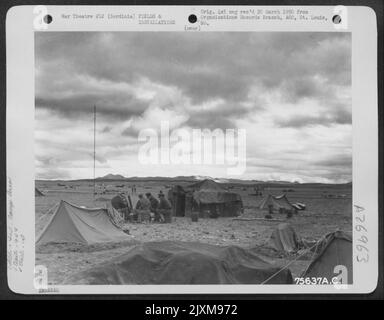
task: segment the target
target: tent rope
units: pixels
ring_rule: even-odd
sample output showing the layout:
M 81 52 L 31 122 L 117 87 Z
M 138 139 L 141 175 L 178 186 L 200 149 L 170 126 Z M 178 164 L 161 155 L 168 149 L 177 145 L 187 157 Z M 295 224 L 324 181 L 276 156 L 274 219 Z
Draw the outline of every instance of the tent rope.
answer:
M 55 203 L 55 204 L 42 214 L 42 215 L 39 219 L 38 221 L 40 222 L 43 219 L 41 218 L 46 218 L 47 216 L 48 215 L 55 211 L 55 210 L 58 206 L 58 203 Z
M 290 261 L 290 262 L 280 269 L 279 270 L 264 281 L 260 284 L 262 285 L 265 284 L 270 280 L 276 276 L 278 274 L 289 267 L 292 263 L 296 261 L 301 257 L 307 253 L 312 249 L 317 246 L 317 243 L 315 244 L 306 250 L 301 254 L 299 255 L 294 259 Z

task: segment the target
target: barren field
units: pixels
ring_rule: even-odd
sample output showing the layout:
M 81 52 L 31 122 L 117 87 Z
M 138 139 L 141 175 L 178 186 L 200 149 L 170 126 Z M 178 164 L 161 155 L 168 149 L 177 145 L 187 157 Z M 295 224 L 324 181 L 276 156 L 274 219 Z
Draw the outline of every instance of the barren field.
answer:
M 172 240 L 195 241 L 219 245 L 235 245 L 243 247 L 257 247 L 262 257 L 267 261 L 275 265 L 283 266 L 292 261 L 289 267 L 295 277 L 299 275 L 309 263 L 310 257 L 305 256 L 295 261 L 296 257 L 277 252 L 268 247 L 268 241 L 273 230 L 280 223 L 287 220 L 285 215 L 275 214 L 273 218 L 281 221 L 249 220 L 255 218 L 263 218 L 266 212 L 256 208 L 264 196 L 255 196 L 253 188 L 245 185 L 232 185 L 230 191 L 239 193 L 242 197 L 244 203 L 245 211 L 241 217 L 235 218 L 200 219 L 196 222 L 192 222 L 189 218 L 177 217 L 172 224 L 127 224 L 130 236 L 127 241 L 123 242 L 87 246 L 75 244 L 48 244 L 36 248 L 36 264 L 48 266 L 49 283 L 54 284 L 60 284 L 65 278 L 74 273 L 106 261 L 125 252 L 131 247 L 138 243 L 152 241 Z M 291 202 L 299 202 L 307 204 L 306 210 L 300 212 L 288 220 L 292 225 L 300 237 L 310 240 L 316 240 L 327 233 L 337 230 L 352 231 L 352 214 L 351 185 L 328 185 L 318 184 L 308 185 L 294 184 L 288 188 L 277 185 L 272 185 L 264 189 L 264 194 L 270 193 L 274 195 L 285 193 Z M 136 194 L 131 194 L 130 183 L 118 181 L 109 181 L 105 183 L 107 190 L 106 194 L 99 194 L 93 197 L 93 185 L 89 182 L 79 181 L 69 182 L 37 181 L 36 186 L 43 192 L 45 196 L 35 198 L 36 202 L 36 236 L 40 233 L 53 214 L 55 205 L 62 199 L 80 206 L 93 207 L 105 207 L 106 203 L 118 192 L 124 191 L 130 194 L 135 205 L 139 193 L 150 192 L 157 195 L 160 190 L 167 194 L 169 186 L 165 183 L 155 182 L 135 183 L 137 190 Z M 325 194 L 332 195 L 332 198 L 324 198 Z M 116 187 L 125 184 L 124 188 Z

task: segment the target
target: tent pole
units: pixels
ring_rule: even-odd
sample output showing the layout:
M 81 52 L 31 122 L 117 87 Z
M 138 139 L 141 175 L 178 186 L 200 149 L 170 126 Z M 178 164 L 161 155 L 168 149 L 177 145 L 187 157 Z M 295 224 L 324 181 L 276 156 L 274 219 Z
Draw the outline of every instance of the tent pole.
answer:
M 95 172 L 96 164 L 95 166 L 96 150 L 96 105 L 94 105 L 94 137 L 93 154 L 93 172 L 94 196 L 95 198 L 96 189 Z

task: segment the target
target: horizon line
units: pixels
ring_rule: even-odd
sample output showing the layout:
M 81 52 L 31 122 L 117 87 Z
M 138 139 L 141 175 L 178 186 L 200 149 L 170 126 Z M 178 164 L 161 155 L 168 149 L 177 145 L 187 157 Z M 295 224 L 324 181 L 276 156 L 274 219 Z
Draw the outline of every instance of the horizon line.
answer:
M 195 177 L 191 176 L 176 176 L 172 177 L 162 176 L 134 176 L 126 177 L 122 176 L 122 178 L 110 178 L 103 176 L 105 177 L 98 177 L 94 179 L 92 178 L 65 178 L 67 179 L 59 178 L 48 179 L 40 178 L 35 178 L 35 181 L 76 181 L 87 180 L 91 181 L 102 180 L 108 180 L 112 181 L 136 179 L 136 180 L 145 179 L 149 180 L 153 179 L 160 180 L 165 179 L 163 180 L 178 179 L 176 178 L 187 180 L 196 180 L 200 181 L 207 180 L 228 180 L 226 181 L 221 181 L 216 183 L 231 183 L 237 182 L 235 180 L 239 180 L 245 182 L 273 183 L 303 184 L 335 184 L 333 185 L 342 184 L 352 184 L 352 180 L 345 182 L 321 182 L 317 181 L 305 182 L 294 181 L 278 180 L 266 180 L 250 179 L 234 178 L 206 177 L 199 179 Z

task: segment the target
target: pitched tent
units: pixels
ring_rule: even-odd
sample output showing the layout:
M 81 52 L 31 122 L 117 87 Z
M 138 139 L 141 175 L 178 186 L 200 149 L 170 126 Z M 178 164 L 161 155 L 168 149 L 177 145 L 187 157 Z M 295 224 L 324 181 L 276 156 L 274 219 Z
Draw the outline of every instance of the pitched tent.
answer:
M 270 238 L 269 243 L 271 247 L 278 251 L 286 252 L 290 253 L 295 252 L 299 249 L 299 244 L 300 240 L 292 226 L 288 223 L 280 223 L 277 227 L 273 232 Z
M 201 243 L 174 241 L 164 241 L 162 242 L 152 242 L 140 244 L 131 248 L 125 253 L 109 261 L 72 275 L 64 281 L 64 284 L 75 285 L 111 285 L 134 284 L 244 284 L 292 284 L 292 274 L 288 268 L 282 270 L 262 259 L 254 250 L 232 246 L 224 247 Z
M 189 186 L 189 187 L 193 192 L 193 197 L 196 202 L 203 204 L 214 204 L 227 203 L 232 202 L 241 201 L 241 198 L 239 194 L 232 192 L 230 192 L 224 189 L 217 183 L 215 181 L 206 179 L 204 180 Z
M 51 219 L 37 239 L 36 244 L 39 245 L 51 242 L 58 243 L 64 243 L 68 242 L 73 243 L 91 244 L 95 243 L 127 240 L 128 236 L 118 227 L 113 222 L 109 216 L 107 210 L 102 208 L 82 208 L 64 201 L 61 201 Z
M 352 243 L 352 238 L 350 234 L 340 231 L 336 231 L 325 236 L 319 243 L 317 252 L 318 252 L 304 273 L 303 277 L 319 277 L 326 278 L 330 284 L 332 278 L 338 275 L 335 271 L 335 266 L 345 266 L 347 273 L 347 284 L 352 284 L 353 278 L 353 260 L 352 256 L 353 252 Z
M 205 212 L 209 212 L 211 216 L 237 216 L 241 213 L 243 206 L 241 196 L 236 193 L 227 191 L 214 181 L 206 179 L 185 187 L 177 186 L 173 187 L 169 192 L 169 198 L 173 204 L 174 215 L 179 216 L 188 216 L 192 210 L 195 211 L 199 211 L 202 216 Z
M 294 208 L 288 199 L 285 194 L 284 194 L 280 196 L 274 196 L 270 194 L 269 193 L 262 201 L 259 206 L 260 209 L 268 209 L 270 205 L 271 207 L 272 205 L 273 209 L 278 210 L 282 208 L 289 210 L 293 208 Z
M 189 188 L 191 188 L 195 190 L 213 190 L 222 191 L 224 190 L 218 183 L 214 181 L 209 179 L 204 179 L 206 180 L 202 180 L 189 186 Z
M 38 196 L 44 196 L 44 195 L 39 189 L 35 187 L 35 197 Z

